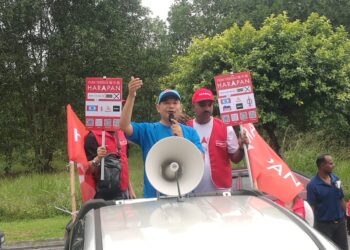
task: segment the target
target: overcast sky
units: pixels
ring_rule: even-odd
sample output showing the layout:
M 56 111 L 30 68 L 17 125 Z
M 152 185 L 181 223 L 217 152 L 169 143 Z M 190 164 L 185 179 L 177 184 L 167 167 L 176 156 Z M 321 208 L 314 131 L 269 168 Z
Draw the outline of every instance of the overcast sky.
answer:
M 175 1 L 173 0 L 143 0 L 141 1 L 143 6 L 150 8 L 150 9 L 153 13 L 153 17 L 159 16 L 162 20 L 166 21 L 168 12 L 172 3 Z

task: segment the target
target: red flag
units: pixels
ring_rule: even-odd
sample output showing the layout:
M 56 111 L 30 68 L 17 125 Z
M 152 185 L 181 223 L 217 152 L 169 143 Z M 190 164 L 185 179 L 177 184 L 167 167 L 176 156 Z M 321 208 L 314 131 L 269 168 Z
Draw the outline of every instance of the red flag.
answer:
M 78 171 L 79 175 L 80 185 L 83 202 L 84 202 L 93 198 L 95 194 L 95 188 L 96 184 L 92 175 L 85 173 L 89 167 L 84 148 L 84 140 L 89 131 L 86 129 L 85 125 L 81 122 L 72 109 L 70 105 L 67 105 L 67 123 L 68 145 L 68 152 L 69 160 L 77 163 Z
M 302 184 L 294 175 L 288 166 L 273 150 L 264 140 L 255 129 L 253 124 L 248 123 L 243 125 L 243 127 L 249 139 L 248 153 L 252 175 L 253 181 L 259 190 L 272 195 L 286 203 L 290 202 L 296 195 L 304 189 Z

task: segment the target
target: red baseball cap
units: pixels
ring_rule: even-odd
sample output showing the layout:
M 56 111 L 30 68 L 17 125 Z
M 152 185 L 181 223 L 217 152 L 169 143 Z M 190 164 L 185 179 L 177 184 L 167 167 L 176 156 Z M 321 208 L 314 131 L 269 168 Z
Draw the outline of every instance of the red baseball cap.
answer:
M 214 101 L 214 96 L 211 90 L 205 88 L 201 88 L 197 90 L 196 90 L 193 95 L 192 98 L 192 103 L 198 102 L 206 100 L 209 100 Z

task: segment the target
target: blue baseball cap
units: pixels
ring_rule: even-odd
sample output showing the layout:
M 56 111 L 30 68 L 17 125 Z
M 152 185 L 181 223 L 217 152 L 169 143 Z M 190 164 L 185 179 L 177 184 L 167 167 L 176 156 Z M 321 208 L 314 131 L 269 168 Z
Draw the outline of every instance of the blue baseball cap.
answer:
M 158 99 L 157 103 L 159 104 L 160 103 L 166 99 L 166 98 L 171 97 L 175 98 L 176 99 L 181 100 L 180 94 L 175 90 L 167 89 L 163 91 L 162 91 L 159 96 Z

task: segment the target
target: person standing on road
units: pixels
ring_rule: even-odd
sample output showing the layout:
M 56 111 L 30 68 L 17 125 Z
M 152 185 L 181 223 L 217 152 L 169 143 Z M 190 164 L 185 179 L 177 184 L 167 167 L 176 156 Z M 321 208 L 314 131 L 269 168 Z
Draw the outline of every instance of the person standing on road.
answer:
M 313 177 L 307 186 L 307 200 L 314 211 L 315 222 L 314 227 L 319 231 L 330 238 L 340 249 L 348 250 L 348 246 L 345 216 L 346 207 L 346 203 L 344 199 L 344 195 L 340 179 L 332 172 L 335 167 L 331 155 L 327 154 L 323 154 L 317 157 L 316 162 L 318 169 L 317 175 Z
M 167 137 L 177 135 L 175 136 L 183 137 L 189 140 L 202 152 L 203 152 L 197 132 L 192 128 L 178 122 L 175 118 L 177 114 L 181 113 L 181 97 L 177 91 L 168 89 L 161 92 L 157 101 L 156 108 L 160 116 L 160 122 L 144 123 L 131 122 L 132 113 L 137 91 L 142 87 L 143 83 L 141 79 L 132 77 L 128 85 L 128 96 L 121 116 L 120 127 L 124 132 L 129 140 L 139 145 L 142 149 L 144 162 L 152 146 L 160 140 Z M 157 196 L 157 192 L 148 179 L 146 174 L 144 174 L 144 197 L 148 198 Z
M 195 113 L 195 118 L 189 121 L 188 120 L 188 125 L 194 128 L 199 135 L 202 146 L 205 152 L 205 166 L 204 175 L 201 181 L 194 191 L 194 193 L 198 193 L 222 191 L 230 191 L 232 184 L 232 167 L 231 162 L 238 163 L 243 159 L 244 155 L 243 143 L 248 144 L 248 137 L 244 134 L 238 140 L 232 126 L 227 126 L 219 119 L 212 116 L 213 112 L 214 98 L 213 92 L 208 89 L 202 88 L 195 91 L 192 97 L 192 108 Z

